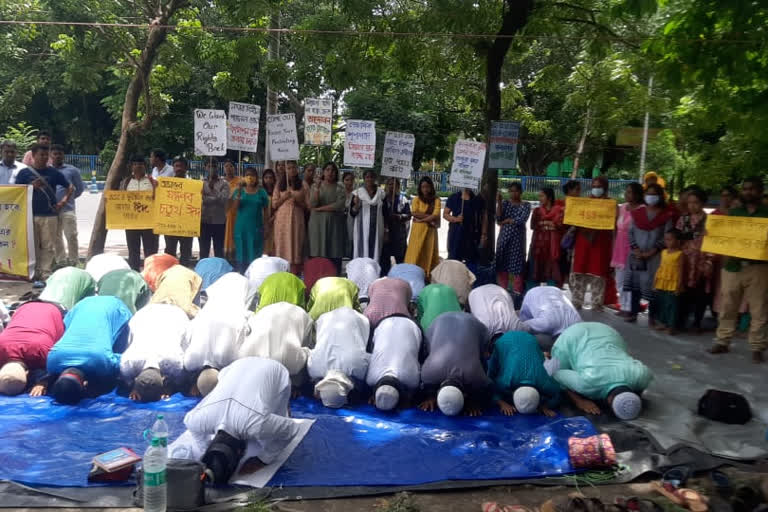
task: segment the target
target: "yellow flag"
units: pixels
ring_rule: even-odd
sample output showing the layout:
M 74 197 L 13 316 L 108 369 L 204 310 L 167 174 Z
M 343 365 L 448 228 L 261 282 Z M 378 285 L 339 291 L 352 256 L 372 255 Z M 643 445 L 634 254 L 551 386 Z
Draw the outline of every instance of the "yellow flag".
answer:
M 616 221 L 616 212 L 617 204 L 615 200 L 611 199 L 600 199 L 576 197 L 566 197 L 566 204 L 563 224 L 599 230 L 614 230 Z
M 706 224 L 707 235 L 703 238 L 702 247 L 703 252 L 718 254 L 754 260 L 763 260 L 768 261 L 768 218 L 730 216 L 718 215 L 708 215 Z
M 33 187 L 29 185 L 5 185 L 0 187 L 0 274 L 19 276 L 29 279 L 33 278 L 35 264 L 34 237 L 32 206 Z
M 154 205 L 155 216 L 154 233 L 174 236 L 199 237 L 201 224 L 202 192 L 203 182 L 195 180 L 182 178 L 158 178 Z
M 106 226 L 108 230 L 141 229 L 152 229 L 154 225 L 154 214 L 153 195 L 152 191 L 129 191 L 109 190 L 104 192 L 106 200 Z

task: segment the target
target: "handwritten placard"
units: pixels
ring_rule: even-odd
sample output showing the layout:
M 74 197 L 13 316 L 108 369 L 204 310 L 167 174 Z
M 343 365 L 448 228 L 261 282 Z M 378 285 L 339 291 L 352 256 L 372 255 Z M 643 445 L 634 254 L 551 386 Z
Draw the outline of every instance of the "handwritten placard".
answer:
M 227 150 L 227 120 L 225 110 L 201 109 L 194 110 L 194 146 L 195 154 L 200 155 L 213 155 L 218 156 L 225 155 Z
M 19 276 L 29 279 L 33 277 L 35 265 L 35 251 L 32 207 L 33 187 L 29 185 L 5 185 L 0 187 L 0 274 Z
M 410 178 L 412 170 L 412 165 L 415 143 L 415 139 L 414 134 L 398 132 L 392 132 L 388 131 L 386 133 L 382 156 L 382 169 L 381 174 L 384 176 L 391 176 L 400 179 L 406 179 Z
M 489 155 L 489 168 L 494 169 L 511 169 L 516 167 L 517 163 L 517 147 L 519 135 L 520 123 L 508 121 L 492 121 L 491 128 Z
M 486 147 L 485 143 L 463 139 L 457 141 L 454 148 L 453 162 L 449 179 L 450 185 L 457 187 L 473 189 L 475 190 L 479 189 L 484 167 Z
M 346 127 L 344 149 L 344 165 L 347 166 L 369 168 L 373 167 L 375 162 L 376 136 L 375 125 L 375 121 L 357 120 L 346 120 Z
M 155 234 L 194 237 L 199 236 L 200 232 L 203 181 L 180 178 L 159 178 L 154 203 L 154 224 L 153 229 Z
M 308 145 L 323 146 L 331 146 L 333 104 L 332 99 L 323 99 L 305 98 L 304 121 L 304 144 Z
M 233 150 L 251 152 L 257 152 L 258 148 L 260 115 L 261 111 L 260 106 L 251 104 L 235 102 L 229 102 L 229 111 L 227 135 L 227 141 L 228 149 Z
M 617 202 L 612 199 L 602 199 L 575 197 L 566 197 L 566 203 L 564 219 L 564 224 L 574 226 L 582 227 L 599 230 L 615 230 L 616 214 Z
M 768 218 L 747 217 L 716 215 L 708 215 L 706 223 L 706 229 L 707 233 L 702 242 L 702 251 L 747 259 L 768 261 Z
M 267 115 L 267 145 L 271 160 L 276 161 L 299 160 L 299 148 L 296 125 L 295 114 L 291 113 L 289 114 Z
M 152 229 L 154 225 L 154 208 L 152 191 L 131 191 L 109 190 L 104 192 L 106 203 L 106 226 L 108 230 L 141 229 Z

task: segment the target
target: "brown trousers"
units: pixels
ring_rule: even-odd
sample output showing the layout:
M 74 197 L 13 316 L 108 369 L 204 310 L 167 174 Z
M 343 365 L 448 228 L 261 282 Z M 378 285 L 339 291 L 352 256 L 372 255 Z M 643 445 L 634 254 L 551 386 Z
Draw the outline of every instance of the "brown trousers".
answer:
M 737 325 L 740 307 L 744 298 L 748 304 L 751 318 L 748 340 L 752 351 L 762 351 L 768 348 L 768 334 L 766 330 L 768 326 L 768 264 L 755 264 L 742 267 L 739 272 L 731 272 L 724 269 L 721 272 L 721 279 L 719 323 L 716 334 L 718 344 L 729 346 Z

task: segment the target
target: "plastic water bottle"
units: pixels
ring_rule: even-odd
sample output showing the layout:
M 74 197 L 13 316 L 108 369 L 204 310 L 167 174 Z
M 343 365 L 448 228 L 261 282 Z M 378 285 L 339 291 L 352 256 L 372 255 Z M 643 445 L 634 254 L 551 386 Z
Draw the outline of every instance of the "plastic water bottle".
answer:
M 145 512 L 166 512 L 167 504 L 167 491 L 166 474 L 167 458 L 165 450 L 160 445 L 160 440 L 157 438 L 153 438 L 150 446 L 145 453 L 143 461 L 143 486 L 144 508 Z
M 167 459 L 167 450 L 169 433 L 169 429 L 167 424 L 162 414 L 158 414 L 157 418 L 151 429 L 151 433 L 152 439 L 159 439 L 159 445 L 164 451 L 166 457 Z

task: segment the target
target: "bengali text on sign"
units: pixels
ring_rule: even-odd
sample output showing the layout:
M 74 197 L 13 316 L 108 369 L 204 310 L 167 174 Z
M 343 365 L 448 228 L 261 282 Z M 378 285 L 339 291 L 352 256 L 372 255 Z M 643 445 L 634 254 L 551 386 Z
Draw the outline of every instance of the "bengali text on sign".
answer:
M 567 197 L 564 220 L 564 224 L 568 225 L 600 230 L 614 230 L 616 221 L 616 212 L 617 204 L 615 200 L 611 199 L 600 199 L 576 197 Z
M 489 168 L 494 169 L 512 169 L 516 167 L 517 163 L 517 151 L 520 123 L 507 121 L 492 121 L 491 128 L 489 155 Z
M 261 110 L 259 106 L 251 104 L 235 102 L 230 102 L 227 132 L 228 149 L 233 150 L 251 152 L 257 152 L 258 148 L 260 114 Z
M 33 187 L 25 185 L 0 186 L 0 274 L 19 276 L 29 279 L 33 278 L 35 264 L 34 233 L 32 206 Z
M 308 145 L 323 146 L 331 146 L 333 99 L 323 99 L 305 98 L 304 121 L 304 144 Z
M 382 154 L 382 161 L 381 174 L 384 176 L 391 176 L 400 179 L 406 179 L 410 178 L 412 170 L 412 163 L 415 145 L 415 139 L 414 135 L 409 133 L 394 132 L 386 131 L 385 141 Z
M 202 197 L 202 190 L 203 182 L 191 179 L 173 178 L 160 178 L 157 186 L 154 205 L 154 233 L 175 236 L 198 237 L 200 232 Z
M 768 218 L 730 216 L 716 215 L 708 215 L 706 223 L 706 235 L 703 239 L 701 251 L 705 252 L 730 256 L 753 260 L 768 261 Z
M 455 145 L 454 150 L 453 161 L 449 181 L 450 185 L 457 187 L 467 188 L 475 190 L 479 189 L 485 163 L 486 144 L 470 140 L 458 140 Z
M 131 191 L 109 190 L 104 193 L 106 201 L 106 225 L 108 230 L 141 229 L 152 229 L 154 225 L 153 191 Z
M 346 120 L 346 126 L 344 148 L 344 165 L 347 166 L 369 168 L 373 167 L 375 162 L 376 136 L 375 121 L 357 120 Z

